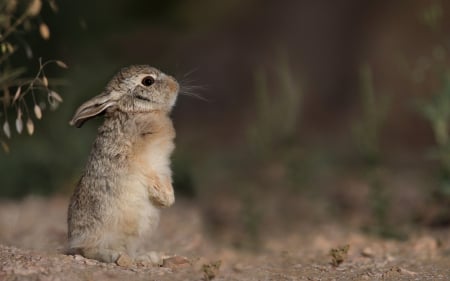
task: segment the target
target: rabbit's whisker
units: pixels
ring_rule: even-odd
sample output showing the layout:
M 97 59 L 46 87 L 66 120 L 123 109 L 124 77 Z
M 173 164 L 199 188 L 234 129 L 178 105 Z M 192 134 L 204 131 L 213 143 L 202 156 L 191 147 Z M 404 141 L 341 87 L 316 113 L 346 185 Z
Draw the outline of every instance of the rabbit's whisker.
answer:
M 180 92 L 180 95 L 188 96 L 191 97 L 207 102 L 211 101 L 210 100 L 198 94 L 190 92 Z

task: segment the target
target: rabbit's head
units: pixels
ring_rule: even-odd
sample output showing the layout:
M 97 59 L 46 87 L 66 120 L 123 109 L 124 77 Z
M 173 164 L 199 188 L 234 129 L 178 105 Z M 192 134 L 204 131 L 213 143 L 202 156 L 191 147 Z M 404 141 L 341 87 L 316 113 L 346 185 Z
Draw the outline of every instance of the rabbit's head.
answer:
M 139 113 L 157 111 L 162 111 L 169 112 L 175 103 L 178 94 L 179 86 L 177 82 L 173 77 L 169 76 L 154 68 L 147 65 L 133 65 L 122 69 L 111 79 L 104 91 L 99 95 L 82 104 L 77 110 L 69 124 L 79 127 L 87 120 L 105 112 L 120 111 L 127 113 Z

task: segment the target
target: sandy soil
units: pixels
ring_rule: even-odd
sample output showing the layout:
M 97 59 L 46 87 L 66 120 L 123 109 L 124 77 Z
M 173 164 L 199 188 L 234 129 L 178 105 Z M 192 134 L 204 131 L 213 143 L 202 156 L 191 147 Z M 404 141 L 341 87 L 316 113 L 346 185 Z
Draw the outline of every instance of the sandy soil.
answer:
M 0 206 L 0 280 L 423 280 L 450 280 L 450 230 L 430 231 L 417 231 L 411 234 L 409 240 L 405 241 L 386 240 L 365 235 L 356 229 L 339 225 L 332 221 L 318 224 L 301 225 L 294 231 L 282 234 L 266 235 L 262 241 L 260 251 L 239 250 L 213 239 L 205 230 L 199 210 L 192 203 L 180 202 L 163 213 L 160 227 L 157 233 L 143 246 L 150 250 L 156 250 L 188 257 L 191 264 L 168 264 L 164 267 L 122 266 L 101 263 L 78 256 L 64 255 L 66 232 L 66 213 L 67 199 L 58 197 L 47 199 L 31 197 L 19 202 L 15 201 L 1 201 Z

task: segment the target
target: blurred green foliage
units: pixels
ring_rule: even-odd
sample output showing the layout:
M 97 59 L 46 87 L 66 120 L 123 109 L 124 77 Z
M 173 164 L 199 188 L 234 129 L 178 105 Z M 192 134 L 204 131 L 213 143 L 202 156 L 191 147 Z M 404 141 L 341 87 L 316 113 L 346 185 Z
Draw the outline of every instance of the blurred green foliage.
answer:
M 360 118 L 356 120 L 353 126 L 353 132 L 359 154 L 363 160 L 365 165 L 370 166 L 376 166 L 380 164 L 381 159 L 380 144 L 383 126 L 386 119 L 389 108 L 389 102 L 387 96 L 380 95 L 376 95 L 374 89 L 372 72 L 368 64 L 362 66 L 360 72 L 360 81 L 361 107 L 362 113 Z
M 429 71 L 433 73 L 436 81 L 429 97 L 425 98 L 419 98 L 415 100 L 417 109 L 428 122 L 432 132 L 435 143 L 435 147 L 431 148 L 427 154 L 433 160 L 437 160 L 438 164 L 438 171 L 435 175 L 434 187 L 430 191 L 428 195 L 432 198 L 431 202 L 438 210 L 430 223 L 437 226 L 450 225 L 450 71 L 445 57 L 449 54 L 450 46 L 444 41 L 437 41 L 433 47 L 432 55 L 425 58 L 433 63 Z M 439 38 L 446 33 L 443 27 L 445 23 L 443 3 L 440 1 L 432 1 L 424 10 L 423 19 L 423 23 L 429 28 L 429 32 Z
M 363 226 L 365 230 L 373 234 L 389 238 L 405 238 L 404 234 L 400 233 L 396 226 L 391 223 L 389 219 L 389 215 L 391 208 L 391 204 L 392 192 L 390 188 L 390 184 L 385 181 L 383 177 L 383 173 L 384 165 L 383 161 L 381 141 L 382 132 L 386 122 L 389 109 L 389 100 L 386 96 L 376 92 L 373 83 L 373 76 L 371 68 L 368 64 L 364 64 L 361 68 L 360 73 L 360 87 L 361 117 L 355 120 L 353 127 L 354 139 L 361 160 L 363 176 L 369 187 L 368 204 L 373 218 L 370 223 Z
M 220 211 L 210 212 L 206 211 L 205 216 L 210 225 L 212 232 L 220 232 L 223 227 L 227 229 L 233 228 L 237 235 L 232 237 L 230 243 L 239 248 L 254 250 L 260 249 L 260 235 L 264 225 L 264 217 L 268 215 L 271 203 L 263 203 L 274 200 L 274 193 L 285 194 L 301 189 L 301 178 L 305 176 L 299 166 L 304 165 L 298 143 L 301 134 L 298 130 L 302 105 L 301 101 L 303 96 L 301 81 L 293 75 L 294 71 L 290 65 L 287 53 L 279 52 L 276 65 L 273 69 L 261 67 L 255 71 L 254 86 L 254 98 L 255 102 L 251 111 L 256 113 L 248 118 L 243 135 L 237 144 L 217 150 L 209 150 L 205 153 L 199 153 L 189 162 L 195 166 L 192 172 L 198 196 L 202 205 L 207 206 L 220 201 L 226 206 L 233 203 L 236 198 L 238 202 L 237 210 L 221 210 L 220 205 L 215 207 Z M 185 146 L 178 147 L 181 152 Z
M 443 176 L 446 178 L 450 178 L 450 141 L 449 134 L 450 112 L 450 73 L 445 73 L 443 79 L 442 88 L 434 95 L 432 97 L 430 101 L 422 101 L 418 103 L 419 110 L 428 121 L 432 129 L 437 146 L 435 153 L 435 156 L 440 160 Z
M 433 95 L 429 101 L 423 101 L 418 102 L 418 109 L 428 121 L 433 133 L 434 139 L 437 146 L 430 150 L 429 156 L 433 159 L 437 159 L 439 163 L 439 170 L 437 174 L 437 187 L 431 192 L 431 196 L 442 208 L 436 218 L 435 217 L 433 223 L 438 225 L 442 224 L 446 225 L 450 220 L 450 137 L 450 128 L 450 72 L 445 72 L 442 78 L 441 88 Z
M 255 74 L 256 95 L 255 99 L 256 107 L 256 118 L 252 122 L 248 129 L 248 145 L 250 149 L 255 149 L 255 156 L 265 156 L 269 154 L 273 151 L 274 147 L 288 145 L 293 143 L 298 135 L 297 127 L 298 128 L 301 109 L 301 102 L 302 94 L 299 86 L 300 82 L 293 75 L 288 64 L 289 61 L 286 54 L 279 54 L 278 63 L 273 74 L 268 75 L 266 71 L 262 69 L 257 70 Z M 267 77 L 272 77 L 276 84 L 269 88 L 268 82 L 270 81 Z

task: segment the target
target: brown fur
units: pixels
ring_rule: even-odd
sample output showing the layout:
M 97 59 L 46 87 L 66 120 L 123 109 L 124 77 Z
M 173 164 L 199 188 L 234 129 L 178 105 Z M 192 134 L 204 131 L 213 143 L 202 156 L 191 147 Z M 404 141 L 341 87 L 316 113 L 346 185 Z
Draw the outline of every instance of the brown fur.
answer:
M 170 156 L 174 148 L 175 132 L 169 114 L 178 93 L 178 84 L 174 79 L 148 66 L 133 66 L 121 70 L 111 81 L 102 94 L 84 103 L 77 111 L 70 124 L 80 126 L 87 120 L 104 112 L 105 120 L 99 129 L 85 169 L 71 199 L 68 212 L 69 248 L 87 257 L 106 262 L 115 262 L 123 253 L 136 258 L 136 249 L 139 239 L 156 228 L 159 218 L 159 209 L 173 204 L 175 199 L 172 185 L 170 165 Z M 155 77 L 155 83 L 150 86 L 141 85 L 142 77 L 150 76 Z M 145 99 L 137 99 L 138 94 Z

